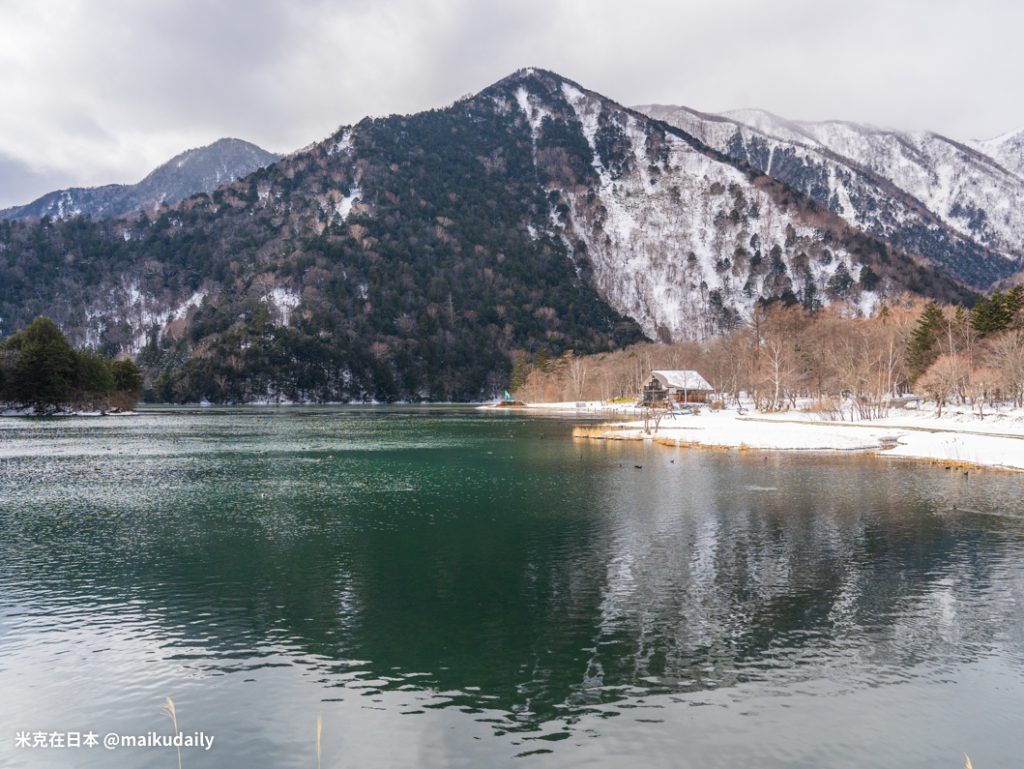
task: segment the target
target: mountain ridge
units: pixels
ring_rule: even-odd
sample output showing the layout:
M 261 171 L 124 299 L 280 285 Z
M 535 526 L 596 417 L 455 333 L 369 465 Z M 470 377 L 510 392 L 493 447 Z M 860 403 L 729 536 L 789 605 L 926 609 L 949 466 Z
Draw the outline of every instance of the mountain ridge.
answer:
M 992 157 L 999 162 L 1008 170 L 1024 178 L 1024 128 L 1007 132 L 987 140 L 967 142 L 977 150 Z
M 852 224 L 920 254 L 976 288 L 985 288 L 1019 270 L 1024 252 L 1024 206 L 1009 209 L 1003 204 L 1007 199 L 1024 201 L 1024 180 L 1005 170 L 997 161 L 965 145 L 932 132 L 904 133 L 843 121 L 800 122 L 787 120 L 760 109 L 712 116 L 687 107 L 647 105 L 639 109 L 688 130 L 724 152 L 794 186 L 830 208 Z M 738 115 L 757 125 L 747 124 L 729 115 Z
M 164 207 L 153 217 L 0 223 L 0 334 L 50 310 L 76 342 L 137 358 L 156 399 L 198 401 L 308 400 L 481 399 L 501 391 L 521 357 L 607 350 L 640 339 L 701 339 L 743 323 L 759 302 L 800 303 L 811 309 L 838 300 L 863 313 L 905 290 L 944 300 L 969 298 L 969 289 L 919 256 L 847 223 L 811 196 L 669 123 L 646 116 L 554 73 L 527 67 L 443 109 L 362 120 L 233 182 Z
M 217 187 L 235 180 L 276 161 L 281 157 L 244 140 L 226 137 L 207 145 L 183 151 L 155 168 L 135 184 L 110 184 L 93 187 L 75 187 L 56 190 L 45 194 L 26 204 L 0 210 L 0 219 L 23 219 L 48 217 L 58 219 L 74 216 L 91 216 L 97 218 L 114 218 L 145 210 L 151 211 L 160 205 L 175 203 L 196 193 L 211 192 Z

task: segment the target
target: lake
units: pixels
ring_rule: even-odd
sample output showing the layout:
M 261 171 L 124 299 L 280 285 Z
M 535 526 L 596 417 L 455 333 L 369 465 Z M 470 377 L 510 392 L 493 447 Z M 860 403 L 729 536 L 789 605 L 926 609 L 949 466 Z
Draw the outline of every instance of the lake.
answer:
M 959 470 L 868 457 L 689 451 L 636 443 L 572 441 L 570 421 L 439 407 L 228 408 L 154 410 L 123 418 L 0 420 L 0 761 L 4 767 L 176 767 L 174 748 L 17 747 L 18 732 L 171 733 L 163 698 L 173 697 L 181 730 L 215 736 L 211 750 L 182 748 L 182 767 L 316 767 L 316 716 L 322 715 L 322 767 L 346 767 L 961 767 L 966 751 L 979 769 L 1018 766 L 1024 751 L 1024 476 Z

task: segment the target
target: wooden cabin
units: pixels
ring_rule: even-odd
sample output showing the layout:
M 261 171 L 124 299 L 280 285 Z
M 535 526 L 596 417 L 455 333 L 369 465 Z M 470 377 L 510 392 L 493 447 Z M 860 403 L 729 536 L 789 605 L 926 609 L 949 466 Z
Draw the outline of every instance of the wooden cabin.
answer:
M 681 403 L 704 403 L 708 401 L 713 390 L 710 384 L 695 370 L 653 370 L 649 383 L 643 387 L 642 397 L 645 405 L 676 402 Z

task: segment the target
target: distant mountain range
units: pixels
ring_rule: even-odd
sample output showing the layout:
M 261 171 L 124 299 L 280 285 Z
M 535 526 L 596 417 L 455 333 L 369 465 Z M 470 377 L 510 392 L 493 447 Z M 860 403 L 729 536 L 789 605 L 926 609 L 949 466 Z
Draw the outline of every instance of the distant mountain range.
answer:
M 746 110 L 716 115 L 702 113 L 685 107 L 646 105 L 637 109 L 684 130 L 722 152 L 794 187 L 858 228 L 929 260 L 937 267 L 974 288 L 983 289 L 1020 269 L 1024 248 L 1024 145 L 1020 134 L 970 146 L 930 132 L 896 132 L 848 122 L 794 122 L 760 110 Z
M 24 219 L 41 218 L 62 219 L 74 216 L 86 216 L 94 218 L 112 218 L 177 202 L 196 193 L 210 192 L 220 186 L 234 181 L 278 160 L 280 156 L 266 151 L 251 143 L 238 139 L 224 138 L 204 147 L 185 151 L 158 167 L 135 185 L 113 184 L 96 187 L 72 188 L 51 192 L 25 205 L 0 210 L 0 219 Z
M 552 72 L 526 68 L 445 109 L 362 121 L 241 178 L 158 209 L 149 215 L 0 222 L 0 334 L 10 333 L 41 312 L 55 317 L 74 340 L 138 358 L 156 397 L 171 400 L 471 399 L 489 397 L 507 384 L 514 361 L 524 356 L 606 350 L 641 339 L 704 339 L 745 322 L 757 302 L 801 303 L 810 309 L 841 300 L 866 313 L 885 297 L 906 291 L 943 300 L 962 300 L 1018 273 L 1024 248 L 1022 180 L 1012 166 L 1013 139 L 969 147 L 933 134 L 901 134 L 842 123 L 798 124 L 759 112 L 712 116 L 681 107 L 627 108 Z

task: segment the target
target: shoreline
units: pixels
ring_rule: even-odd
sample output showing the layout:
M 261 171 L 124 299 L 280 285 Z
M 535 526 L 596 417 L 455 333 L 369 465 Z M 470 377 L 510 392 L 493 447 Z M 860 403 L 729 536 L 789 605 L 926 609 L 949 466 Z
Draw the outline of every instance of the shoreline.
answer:
M 1017 473 L 1024 472 L 1024 409 L 1003 409 L 979 417 L 975 412 L 952 408 L 939 418 L 928 409 L 894 408 L 885 418 L 853 421 L 795 409 L 781 412 L 759 413 L 752 410 L 698 408 L 700 413 L 666 415 L 650 433 L 645 433 L 641 410 L 632 403 L 608 403 L 597 401 L 519 404 L 456 404 L 484 411 L 583 419 L 588 423 L 573 426 L 572 439 L 647 442 L 669 447 L 718 451 L 756 451 L 798 453 L 861 454 L 923 462 L 951 468 L 996 470 Z M 137 411 L 111 412 L 65 412 L 42 415 L 11 409 L 0 412 L 0 416 L 17 419 L 135 416 L 146 412 L 145 407 Z
M 39 413 L 32 409 L 9 409 L 0 411 L 0 418 L 23 419 L 58 418 L 88 418 L 134 416 L 138 414 L 137 410 L 111 411 L 88 410 L 68 411 L 59 411 Z
M 854 422 L 822 419 L 819 415 L 796 411 L 767 414 L 740 415 L 735 410 L 703 411 L 699 414 L 665 417 L 657 429 L 645 434 L 643 420 L 629 419 L 573 427 L 573 438 L 584 440 L 616 440 L 649 442 L 669 447 L 718 451 L 760 451 L 797 453 L 862 454 L 923 462 L 948 468 L 996 470 L 1015 473 L 1024 472 L 1024 414 L 1018 411 L 990 415 L 983 419 L 963 412 L 952 412 L 939 418 L 927 413 L 899 413 L 875 420 Z M 549 411 L 564 411 L 564 404 L 558 404 Z

